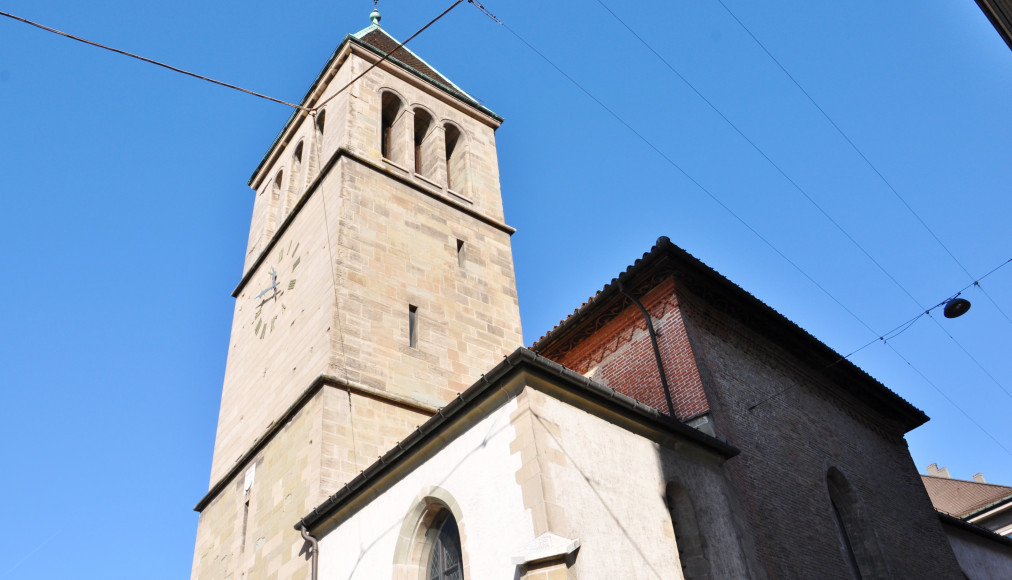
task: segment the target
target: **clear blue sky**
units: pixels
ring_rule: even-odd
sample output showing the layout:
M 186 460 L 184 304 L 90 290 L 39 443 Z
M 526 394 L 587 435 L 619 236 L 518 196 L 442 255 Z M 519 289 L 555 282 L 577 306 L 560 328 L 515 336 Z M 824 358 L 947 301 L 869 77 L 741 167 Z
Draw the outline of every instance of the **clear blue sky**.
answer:
M 942 300 L 1011 257 L 1010 209 L 1012 54 L 971 0 L 880 2 L 724 1 L 844 130 L 971 274 L 963 270 L 716 1 L 603 0 L 746 134 L 888 272 L 888 276 L 596 1 L 487 1 L 487 7 L 638 131 L 868 325 L 871 332 L 637 137 L 503 28 L 466 3 L 412 42 L 412 49 L 507 120 L 497 134 L 504 201 L 513 239 L 525 341 L 535 340 L 665 235 L 844 355 Z M 206 491 L 236 283 L 240 276 L 253 197 L 245 182 L 289 115 L 286 108 L 87 46 L 0 17 L 0 165 L 2 300 L 0 304 L 0 495 L 6 502 L 0 534 L 0 578 L 175 578 L 189 575 L 197 518 L 191 508 Z M 366 27 L 372 2 L 178 2 L 6 0 L 0 8 L 82 36 L 288 100 L 298 101 L 344 35 Z M 1011 358 L 1012 264 L 982 282 L 983 290 L 968 290 L 973 309 L 957 321 L 922 319 L 890 343 L 913 367 L 887 346 L 873 344 L 852 360 L 933 418 L 907 437 L 917 468 L 936 461 L 964 479 L 981 470 L 991 482 L 1012 484 L 1012 457 L 924 380 L 923 375 L 1006 447 L 1012 448 Z M 382 0 L 383 26 L 401 40 L 449 5 L 449 0 Z

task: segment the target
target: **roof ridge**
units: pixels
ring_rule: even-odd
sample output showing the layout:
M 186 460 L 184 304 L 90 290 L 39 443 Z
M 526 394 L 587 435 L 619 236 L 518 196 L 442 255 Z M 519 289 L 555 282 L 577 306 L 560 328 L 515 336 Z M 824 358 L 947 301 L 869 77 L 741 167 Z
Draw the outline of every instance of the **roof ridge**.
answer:
M 458 86 L 445 75 L 439 71 L 407 46 L 403 44 L 378 24 L 373 24 L 355 34 L 349 35 L 386 55 L 388 59 L 397 61 L 398 63 L 427 78 L 430 78 L 424 71 L 418 70 L 394 54 L 396 52 L 405 51 L 434 73 L 438 78 L 429 79 L 439 84 L 445 84 L 449 88 L 472 101 L 478 103 L 476 99 Z M 366 40 L 366 36 L 376 32 L 382 33 L 387 38 L 399 46 L 396 50 L 388 52 Z
M 1005 485 L 986 482 L 980 482 L 973 480 L 968 480 L 959 478 L 936 476 L 928 474 L 920 474 L 922 478 L 930 478 L 933 480 L 966 483 L 981 486 L 986 486 L 1007 489 L 1012 493 L 1012 486 Z

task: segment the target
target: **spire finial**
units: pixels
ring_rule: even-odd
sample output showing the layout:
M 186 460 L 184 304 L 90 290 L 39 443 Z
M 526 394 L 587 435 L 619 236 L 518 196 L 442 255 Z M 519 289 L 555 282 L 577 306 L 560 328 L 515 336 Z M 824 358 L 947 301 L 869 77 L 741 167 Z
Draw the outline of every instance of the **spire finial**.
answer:
M 374 0 L 374 9 L 370 15 L 370 19 L 374 25 L 379 26 L 381 18 L 380 12 L 378 10 L 378 0 Z

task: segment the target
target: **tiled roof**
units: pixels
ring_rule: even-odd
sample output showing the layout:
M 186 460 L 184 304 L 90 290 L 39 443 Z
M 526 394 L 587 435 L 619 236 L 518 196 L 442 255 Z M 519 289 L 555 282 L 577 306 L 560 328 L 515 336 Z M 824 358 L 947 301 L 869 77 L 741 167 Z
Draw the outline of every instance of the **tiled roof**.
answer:
M 529 348 L 548 358 L 555 357 L 577 344 L 632 304 L 621 293 L 620 286 L 624 285 L 633 294 L 643 294 L 655 285 L 660 277 L 673 276 L 680 284 L 751 328 L 767 339 L 808 362 L 825 376 L 868 403 L 890 411 L 894 418 L 899 419 L 907 431 L 927 422 L 928 416 L 790 320 L 690 254 L 670 241 L 667 237 L 660 237 L 656 245 Z
M 1012 487 L 955 479 L 922 475 L 921 477 L 932 503 L 937 510 L 957 517 L 964 518 L 989 506 L 1005 500 L 1012 499 Z
M 475 99 L 436 70 L 405 46 L 398 48 L 401 43 L 377 25 L 373 25 L 349 37 L 360 42 L 381 55 L 388 55 L 387 60 L 393 62 L 428 81 L 442 89 L 484 110 L 498 119 L 497 115 L 488 110 Z

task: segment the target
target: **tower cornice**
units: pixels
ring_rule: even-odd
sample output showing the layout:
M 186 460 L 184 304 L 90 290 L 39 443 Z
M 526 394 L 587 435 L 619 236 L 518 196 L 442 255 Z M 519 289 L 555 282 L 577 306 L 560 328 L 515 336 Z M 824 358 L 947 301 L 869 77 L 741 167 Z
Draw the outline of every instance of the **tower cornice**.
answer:
M 336 49 L 314 81 L 299 104 L 300 108 L 294 111 L 272 143 L 248 180 L 248 185 L 254 189 L 258 188 L 265 177 L 267 168 L 277 159 L 296 133 L 301 124 L 319 102 L 330 83 L 337 75 L 339 69 L 352 54 L 377 67 L 406 81 L 421 80 L 419 84 L 427 92 L 495 129 L 503 123 L 503 118 L 480 104 L 457 87 L 447 85 L 429 77 L 392 56 L 380 62 L 386 54 L 353 35 L 348 35 Z
M 346 157 L 400 182 L 423 194 L 510 235 L 516 232 L 515 228 L 485 215 L 444 195 L 434 187 L 429 187 L 381 165 L 346 148 L 340 148 L 330 158 L 285 219 L 280 225 L 272 238 L 251 264 L 231 294 L 234 298 L 238 296 L 263 262 L 271 253 L 277 243 L 308 201 L 317 190 L 320 184 L 340 158 Z

